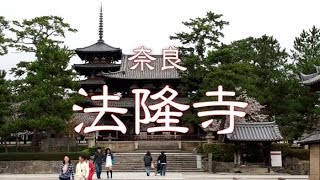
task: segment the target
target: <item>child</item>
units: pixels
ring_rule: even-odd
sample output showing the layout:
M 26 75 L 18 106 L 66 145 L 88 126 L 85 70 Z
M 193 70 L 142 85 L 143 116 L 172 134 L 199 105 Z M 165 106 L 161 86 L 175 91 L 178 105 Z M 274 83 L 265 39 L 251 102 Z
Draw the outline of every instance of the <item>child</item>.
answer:
M 156 177 L 159 172 L 160 174 L 160 161 L 157 161 L 157 166 L 155 168 L 155 175 Z
M 88 160 L 87 162 L 89 166 L 89 175 L 87 180 L 92 180 L 93 178 L 94 172 L 95 172 L 94 168 L 95 168 L 93 163 L 93 159 L 95 158 L 91 157 L 90 158 L 89 162 Z

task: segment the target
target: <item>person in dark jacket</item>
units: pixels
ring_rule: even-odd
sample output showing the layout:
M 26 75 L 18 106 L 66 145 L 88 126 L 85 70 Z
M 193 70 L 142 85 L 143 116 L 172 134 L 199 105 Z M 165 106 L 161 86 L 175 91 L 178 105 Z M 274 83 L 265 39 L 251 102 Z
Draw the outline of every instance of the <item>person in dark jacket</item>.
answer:
M 74 174 L 73 165 L 72 165 L 70 160 L 68 156 L 65 156 L 63 161 L 60 167 L 59 174 L 59 180 L 74 180 Z
M 148 150 L 145 156 L 144 155 L 144 160 L 145 170 L 147 174 L 147 176 L 150 176 L 150 170 L 152 162 L 152 157 L 150 152 Z
M 98 179 L 101 179 L 102 166 L 104 159 L 105 158 L 103 153 L 102 152 L 101 148 L 97 148 L 97 150 L 94 155 L 94 159 L 93 159 L 95 167 L 96 174 Z
M 160 157 L 159 155 L 158 160 L 160 164 L 160 174 L 161 176 L 165 176 L 166 170 L 167 159 L 165 154 L 164 151 L 162 151 Z

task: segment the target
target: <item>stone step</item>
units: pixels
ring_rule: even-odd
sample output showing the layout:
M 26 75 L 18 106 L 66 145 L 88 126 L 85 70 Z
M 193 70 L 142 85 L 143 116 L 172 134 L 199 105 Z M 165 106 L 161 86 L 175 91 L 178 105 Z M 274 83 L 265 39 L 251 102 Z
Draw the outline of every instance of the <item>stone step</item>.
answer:
M 156 151 L 153 147 L 152 149 L 154 150 L 150 150 L 146 149 L 148 150 L 143 149 L 139 149 L 134 151 L 134 153 L 147 153 L 145 152 L 150 151 L 151 154 L 160 154 L 162 150 L 163 151 L 165 150 L 161 149 L 156 149 Z M 168 153 L 185 153 L 181 150 L 179 149 L 166 149 L 165 152 Z
M 166 153 L 167 157 L 167 168 L 168 172 L 188 172 L 199 171 L 199 172 L 203 171 L 201 168 L 197 169 L 197 155 L 192 153 L 185 153 L 169 152 L 171 153 Z M 141 153 L 134 152 L 136 153 L 115 153 L 114 155 L 116 163 L 115 164 L 113 168 L 116 171 L 122 171 L 143 172 L 144 170 L 143 157 L 145 156 L 145 152 Z M 152 155 L 154 160 L 158 160 L 157 159 L 160 154 L 156 153 Z
M 167 169 L 166 171 L 167 173 L 170 172 L 168 173 L 173 172 L 204 172 L 204 170 L 200 169 L 192 169 L 176 170 L 169 170 Z M 113 172 L 143 172 L 146 170 L 142 169 L 128 170 L 129 169 L 114 169 Z M 154 175 L 154 170 L 149 171 L 151 172 L 151 175 Z M 106 171 L 107 170 L 103 170 L 104 174 Z M 159 177 L 159 174 L 158 175 Z

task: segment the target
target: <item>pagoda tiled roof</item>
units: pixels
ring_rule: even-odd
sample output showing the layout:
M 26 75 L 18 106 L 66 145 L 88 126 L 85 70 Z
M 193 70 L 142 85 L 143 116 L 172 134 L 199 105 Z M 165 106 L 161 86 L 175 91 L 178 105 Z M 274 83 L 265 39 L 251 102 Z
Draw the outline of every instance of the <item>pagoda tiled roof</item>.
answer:
M 79 84 L 82 85 L 102 85 L 106 84 L 104 80 L 94 79 L 85 79 L 87 80 L 83 80 L 79 81 Z
M 320 131 L 319 129 L 315 131 L 310 134 L 309 134 L 301 139 L 302 140 L 297 143 L 302 144 L 320 144 Z
M 76 68 L 96 68 L 94 69 L 99 68 L 114 68 L 119 67 L 119 69 L 121 65 L 119 64 L 105 64 L 107 63 L 103 64 L 95 64 L 89 63 L 91 64 L 75 64 L 73 65 L 75 69 Z
M 302 85 L 303 84 L 309 86 L 313 85 L 317 83 L 320 83 L 320 66 L 315 66 L 316 72 L 311 74 L 305 75 L 307 74 L 303 74 L 301 73 L 300 75 Z
M 103 42 L 105 41 L 99 40 L 98 42 L 89 46 L 81 48 L 77 48 L 75 51 L 78 53 L 79 52 L 120 52 L 123 51 L 119 48 L 116 48 L 109 45 L 105 43 Z
M 115 72 L 105 73 L 107 72 L 102 72 L 102 75 L 108 78 L 121 79 L 138 79 L 143 80 L 164 79 L 180 79 L 180 77 L 177 69 L 176 68 L 161 70 L 162 66 L 163 66 L 162 55 L 151 55 L 157 59 L 153 61 L 151 61 L 150 65 L 155 68 L 153 70 L 149 69 L 145 64 L 142 72 L 139 65 L 136 69 L 131 69 L 135 64 L 134 60 L 133 62 L 127 59 L 133 55 L 123 55 L 122 63 L 119 71 Z
M 135 105 L 135 99 L 133 98 L 120 98 L 120 100 L 116 101 L 108 101 L 108 105 L 111 107 L 134 107 Z M 189 104 L 188 101 L 189 100 L 185 97 L 176 97 L 174 100 L 174 102 L 184 104 Z M 155 100 L 151 99 L 147 99 L 146 101 L 146 105 L 151 105 L 159 103 L 163 101 L 162 99 L 157 99 Z M 90 104 L 98 107 L 103 106 L 102 101 L 91 101 L 90 99 Z
M 266 142 L 281 141 L 283 138 L 279 130 L 278 125 L 274 122 L 257 122 L 255 123 L 236 123 L 234 129 L 233 133 L 227 135 L 227 139 L 231 141 L 236 141 L 241 142 L 239 141 L 254 142 Z
M 75 70 L 80 69 L 106 69 L 110 68 L 114 69 L 119 68 L 119 70 L 121 65 L 119 64 L 95 64 L 89 63 L 91 64 L 74 64 L 73 66 Z

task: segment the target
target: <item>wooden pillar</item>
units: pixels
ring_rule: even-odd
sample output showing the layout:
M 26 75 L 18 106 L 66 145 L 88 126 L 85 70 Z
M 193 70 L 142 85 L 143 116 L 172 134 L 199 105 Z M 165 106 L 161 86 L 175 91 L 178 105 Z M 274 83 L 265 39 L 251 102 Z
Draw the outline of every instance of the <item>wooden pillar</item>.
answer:
M 263 146 L 264 159 L 264 163 L 267 168 L 268 168 L 267 171 L 269 174 L 271 171 L 271 156 L 270 158 L 271 154 L 270 156 L 271 148 L 271 144 L 269 141 L 268 143 L 264 143 L 262 144 Z
M 241 163 L 241 156 L 240 149 L 237 149 L 237 160 L 238 160 L 237 164 L 240 165 Z
M 237 143 L 235 144 L 234 159 L 234 163 L 235 167 L 238 167 L 240 165 L 241 161 L 240 149 L 240 145 Z
M 237 149 L 235 149 L 234 154 L 234 165 L 237 166 Z
M 310 180 L 319 180 L 320 178 L 320 144 L 311 144 L 309 145 L 310 153 L 310 169 L 309 176 Z

